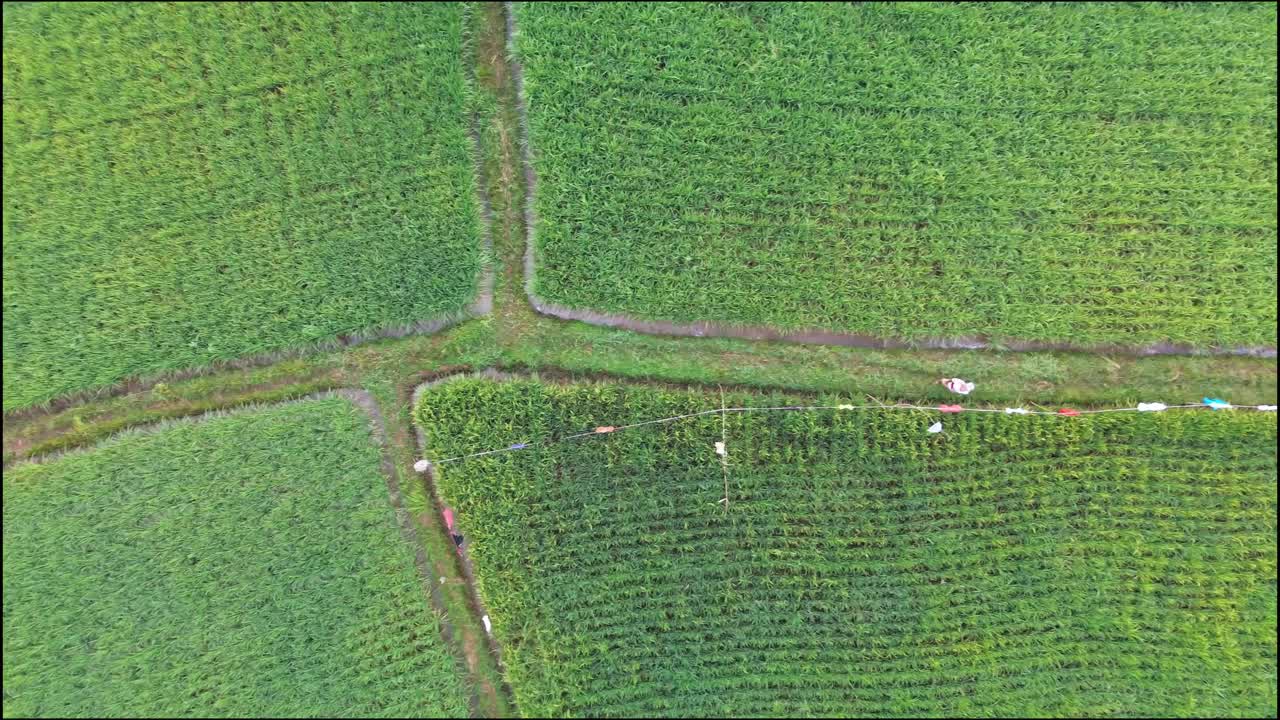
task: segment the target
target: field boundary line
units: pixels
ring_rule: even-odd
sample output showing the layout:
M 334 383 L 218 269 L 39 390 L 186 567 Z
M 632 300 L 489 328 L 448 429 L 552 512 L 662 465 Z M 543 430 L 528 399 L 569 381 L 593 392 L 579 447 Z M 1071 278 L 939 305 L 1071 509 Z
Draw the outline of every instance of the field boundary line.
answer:
M 344 398 L 366 414 L 369 420 L 370 431 L 379 449 L 381 469 L 387 484 L 388 493 L 402 540 L 413 553 L 415 567 L 431 608 L 435 611 L 440 629 L 439 635 L 453 656 L 465 685 L 471 717 L 479 717 L 480 701 L 476 683 L 464 682 L 472 676 L 464 652 L 456 638 L 453 625 L 449 620 L 445 603 L 431 571 L 431 565 L 412 518 L 406 507 L 382 412 L 376 400 L 370 392 L 360 389 L 340 389 L 331 391 L 332 395 Z
M 463 312 L 464 316 L 456 319 L 458 323 L 492 314 L 494 309 L 494 295 L 496 279 L 496 264 L 494 256 L 493 234 L 496 221 L 485 180 L 484 165 L 485 158 L 480 114 L 474 106 L 468 109 L 467 132 L 471 142 L 472 168 L 471 178 L 481 217 L 481 228 L 480 239 L 482 254 L 481 273 L 477 280 L 476 298 Z M 462 47 L 464 76 L 473 92 L 478 85 L 474 61 L 476 40 L 470 32 L 470 14 L 476 10 L 469 5 L 464 9 Z M 443 327 L 430 332 L 439 332 Z
M 232 371 L 267 367 L 287 360 L 308 357 L 336 351 L 380 340 L 401 338 L 418 335 L 432 335 L 462 323 L 488 314 L 492 309 L 492 290 L 486 296 L 479 295 L 463 310 L 411 323 L 396 324 L 339 334 L 333 338 L 302 346 L 150 374 L 130 376 L 98 388 L 83 390 L 63 395 L 46 402 L 3 412 L 5 420 L 20 421 L 35 416 L 64 410 L 90 402 L 126 395 L 151 389 L 162 383 L 170 383 Z M 491 279 L 492 271 L 491 267 L 484 271 Z
M 1059 417 L 1065 420 L 1078 416 L 1121 413 L 1147 414 L 1172 410 L 1192 410 L 1216 412 L 1219 408 L 1207 402 L 1160 405 L 1159 409 L 1150 409 L 1139 406 L 1049 410 L 1018 407 L 962 407 L 958 405 L 921 405 L 905 402 L 889 404 L 870 398 L 873 402 L 862 404 L 758 406 L 725 407 L 722 396 L 721 407 L 696 411 L 679 415 L 652 419 L 616 426 L 603 426 L 554 438 L 528 439 L 517 443 L 452 457 L 435 459 L 426 457 L 427 444 L 424 431 L 415 423 L 423 461 L 428 463 L 427 473 L 431 474 L 436 466 L 481 457 L 540 447 L 548 447 L 566 442 L 642 427 L 667 424 L 693 418 L 719 415 L 723 419 L 730 413 L 781 412 L 811 412 L 912 411 L 944 415 L 966 413 Z M 423 392 L 431 386 L 468 378 L 486 379 L 498 382 L 529 380 L 563 385 L 604 383 L 625 386 L 656 387 L 677 387 L 687 392 L 711 393 L 710 386 L 689 385 L 675 386 L 664 383 L 650 383 L 640 380 L 621 378 L 613 381 L 585 378 L 581 380 L 552 376 L 544 379 L 537 373 L 511 373 L 492 369 L 448 375 L 419 386 L 413 396 L 413 408 L 417 407 Z M 1265 413 L 1275 413 L 1274 405 L 1229 405 L 1225 408 Z M 794 397 L 814 397 L 815 393 L 788 393 Z M 759 394 L 760 388 L 748 391 Z
M 151 435 L 175 426 L 249 414 L 267 409 L 338 397 L 357 403 L 345 393 L 364 393 L 361 389 L 337 387 L 282 400 L 261 402 L 253 401 L 206 410 L 182 416 L 162 418 L 125 427 L 86 444 L 69 447 L 46 453 L 32 455 L 14 459 L 5 470 L 27 464 L 42 464 L 60 459 L 66 456 L 95 451 L 103 445 L 131 435 Z
M 653 335 L 739 339 L 880 349 L 937 350 L 984 350 L 1026 352 L 1056 351 L 1094 354 L 1109 353 L 1142 356 L 1178 355 L 1207 356 L 1241 356 L 1271 359 L 1279 357 L 1275 346 L 1238 346 L 1201 348 L 1184 343 L 1164 342 L 1141 346 L 1103 345 L 1079 345 L 1071 343 L 1006 339 L 995 341 L 986 336 L 961 336 L 950 338 L 923 338 L 911 340 L 813 328 L 787 330 L 765 325 L 749 325 L 703 321 L 683 323 L 645 319 L 622 313 L 610 313 L 584 308 L 575 308 L 548 301 L 535 292 L 536 211 L 535 207 L 537 176 L 533 166 L 529 119 L 523 79 L 523 64 L 516 51 L 516 29 L 512 2 L 506 1 L 505 6 L 508 60 L 515 89 L 515 106 L 519 121 L 521 157 L 525 181 L 524 216 L 526 229 L 524 263 L 524 291 L 529 303 L 537 313 L 549 317 Z

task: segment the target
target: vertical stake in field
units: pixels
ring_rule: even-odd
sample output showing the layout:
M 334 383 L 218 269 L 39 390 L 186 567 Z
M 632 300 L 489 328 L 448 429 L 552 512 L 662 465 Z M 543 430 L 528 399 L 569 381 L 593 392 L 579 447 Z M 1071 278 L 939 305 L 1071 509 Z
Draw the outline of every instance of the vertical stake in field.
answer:
M 727 468 L 727 412 L 723 389 L 721 385 L 719 388 L 721 401 L 722 441 L 716 444 L 716 451 L 720 458 L 721 465 L 724 484 L 724 493 L 721 502 L 724 506 L 724 510 L 726 514 L 729 506 L 729 492 Z

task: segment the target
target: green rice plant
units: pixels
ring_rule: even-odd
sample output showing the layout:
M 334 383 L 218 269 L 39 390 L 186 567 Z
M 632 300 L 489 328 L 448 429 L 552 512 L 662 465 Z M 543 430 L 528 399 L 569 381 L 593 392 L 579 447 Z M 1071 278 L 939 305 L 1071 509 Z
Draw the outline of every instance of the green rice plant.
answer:
M 3 64 L 3 291 L 4 409 L 9 410 L 120 380 L 290 349 L 460 315 L 474 296 L 481 263 L 479 217 L 467 120 L 461 8 L 456 4 L 251 4 L 5 4 Z
M 1002 716 L 1274 716 L 1276 712 L 1276 419 L 1273 413 L 1189 411 L 1061 417 L 964 414 L 946 417 L 942 434 L 925 432 L 936 412 L 826 411 L 809 413 L 740 413 L 683 420 L 436 466 L 437 487 L 457 514 L 520 710 L 530 716 Z M 604 425 L 619 425 L 719 407 L 719 394 L 628 386 L 464 379 L 425 391 L 414 415 L 427 436 L 427 457 L 439 459 L 523 442 L 538 443 Z M 792 396 L 732 394 L 730 406 L 809 404 Z M 719 458 L 712 448 L 727 436 L 728 502 Z
M 1274 3 L 1013 4 L 989 3 L 517 3 L 514 46 L 523 70 L 535 186 L 532 244 L 535 294 L 551 303 L 660 320 L 821 329 L 911 339 L 984 335 L 997 345 L 1012 341 L 1139 345 L 1173 342 L 1199 346 L 1276 345 L 1276 7 Z
M 99 446 L 38 465 L 20 465 L 3 473 L 4 717 L 168 717 L 465 716 L 468 702 L 453 656 L 444 646 L 410 547 L 401 537 L 365 414 L 345 400 L 330 397 L 172 425 L 156 431 L 126 433 Z

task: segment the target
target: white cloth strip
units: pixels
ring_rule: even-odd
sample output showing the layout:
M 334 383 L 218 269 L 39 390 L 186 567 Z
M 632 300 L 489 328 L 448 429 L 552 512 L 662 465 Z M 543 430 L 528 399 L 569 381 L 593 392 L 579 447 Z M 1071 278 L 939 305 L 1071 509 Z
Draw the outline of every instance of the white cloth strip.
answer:
M 892 405 L 879 404 L 871 405 L 859 405 L 843 404 L 831 406 L 777 406 L 718 408 L 617 426 L 610 434 L 623 430 L 717 414 L 749 412 L 784 412 L 838 410 L 915 410 L 929 412 L 938 412 L 938 406 L 924 406 L 904 403 Z M 553 440 L 519 443 L 507 447 L 431 461 L 427 465 L 438 465 L 534 447 L 550 445 L 601 434 L 593 430 L 566 436 Z M 1139 403 L 1138 407 L 1110 408 L 1077 411 L 1082 415 L 1128 412 L 1153 412 L 1157 406 L 1161 410 L 1176 409 L 1211 409 L 1204 403 L 1195 403 L 1172 405 L 1161 403 Z M 1062 416 L 1056 411 L 1030 410 L 1020 408 L 963 408 L 963 413 L 992 413 L 1014 415 Z M 1276 405 L 1231 405 L 1223 403 L 1228 407 L 1239 409 L 1247 408 L 1267 412 L 1276 412 Z M 415 470 L 423 462 L 429 462 L 422 459 L 415 464 Z

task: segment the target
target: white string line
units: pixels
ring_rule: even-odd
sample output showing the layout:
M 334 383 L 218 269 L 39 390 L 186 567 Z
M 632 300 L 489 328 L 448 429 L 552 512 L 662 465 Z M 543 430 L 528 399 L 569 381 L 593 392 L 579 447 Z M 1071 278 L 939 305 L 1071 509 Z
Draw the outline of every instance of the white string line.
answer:
M 613 427 L 606 431 L 592 430 L 562 437 L 557 439 L 517 443 L 507 447 L 436 460 L 431 463 L 437 465 L 501 453 L 517 451 L 537 446 L 546 446 L 590 436 L 610 434 L 625 430 L 657 424 L 664 424 L 708 415 L 747 412 L 802 411 L 836 410 L 843 411 L 878 410 L 914 410 L 940 412 L 945 414 L 978 413 L 1006 414 L 1006 410 L 994 408 L 964 408 L 959 411 L 942 411 L 939 406 L 922 406 L 910 404 L 899 404 L 891 405 L 878 404 L 870 405 L 786 406 L 769 406 L 718 408 Z M 1146 412 L 1135 408 L 1115 408 L 1074 411 L 1079 415 L 1084 415 L 1127 412 Z M 1017 414 L 1068 417 L 1057 411 L 1025 410 Z M 1178 409 L 1211 408 L 1201 402 L 1169 406 L 1165 409 Z M 1231 405 L 1235 409 L 1259 409 L 1271 406 L 1257 405 Z

